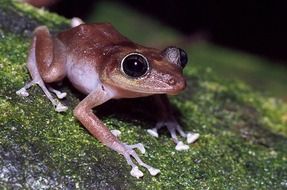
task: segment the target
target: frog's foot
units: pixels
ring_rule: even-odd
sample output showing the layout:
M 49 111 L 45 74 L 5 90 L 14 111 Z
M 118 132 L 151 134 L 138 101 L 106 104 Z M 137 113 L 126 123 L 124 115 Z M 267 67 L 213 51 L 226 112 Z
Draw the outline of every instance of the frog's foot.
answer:
M 145 149 L 143 145 L 144 144 L 139 143 L 137 144 L 131 145 L 123 144 L 124 148 L 125 149 L 123 153 L 121 153 L 125 158 L 126 159 L 128 164 L 132 167 L 132 170 L 130 172 L 131 175 L 137 178 L 139 178 L 143 176 L 143 173 L 138 167 L 132 160 L 133 157 L 139 165 L 145 167 L 149 172 L 152 176 L 153 176 L 157 175 L 160 171 L 160 170 L 148 165 L 141 160 L 137 154 L 133 149 L 137 148 L 140 152 L 144 154 L 145 153 Z
M 143 173 L 139 170 L 138 166 L 133 163 L 132 158 L 133 157 L 138 163 L 140 165 L 148 169 L 148 170 L 152 176 L 158 175 L 157 174 L 161 171 L 146 164 L 141 160 L 137 154 L 133 149 L 137 149 L 143 154 L 145 154 L 146 151 L 143 144 L 142 143 L 132 144 L 134 145 L 129 145 L 125 143 L 120 143 L 123 147 L 123 152 L 118 152 L 121 154 L 126 158 L 127 162 L 132 168 L 131 172 L 130 172 L 133 177 L 139 178 L 143 176 Z M 111 130 L 111 132 L 114 136 L 119 137 L 121 134 L 122 133 L 118 130 Z
M 25 97 L 29 96 L 29 94 L 27 90 L 29 88 L 36 83 L 34 81 L 30 81 L 32 82 L 29 82 L 23 87 L 17 91 L 16 90 L 16 94 L 20 96 Z
M 186 138 L 188 144 L 190 144 L 194 142 L 199 138 L 199 134 L 198 133 L 184 132 L 181 127 L 175 120 L 170 120 L 172 121 L 162 121 L 158 122 L 154 128 L 146 130 L 151 135 L 155 137 L 158 137 L 158 130 L 165 126 L 166 126 L 172 138 L 172 139 L 176 144 L 176 145 L 175 149 L 179 151 L 184 150 L 188 150 L 189 148 L 189 146 L 188 145 L 183 143 L 182 141 L 178 140 L 176 132 L 177 133 L 179 133 L 179 135 L 185 138 Z
M 40 86 L 40 87 L 43 91 L 47 97 L 52 103 L 55 108 L 56 111 L 59 112 L 63 112 L 67 110 L 68 108 L 68 107 L 64 105 L 56 99 L 53 98 L 53 97 L 46 87 L 42 80 L 39 81 L 33 80 L 29 82 L 26 85 L 16 92 L 16 94 L 22 96 L 26 97 L 30 95 L 29 94 L 27 91 L 30 87 L 36 84 Z

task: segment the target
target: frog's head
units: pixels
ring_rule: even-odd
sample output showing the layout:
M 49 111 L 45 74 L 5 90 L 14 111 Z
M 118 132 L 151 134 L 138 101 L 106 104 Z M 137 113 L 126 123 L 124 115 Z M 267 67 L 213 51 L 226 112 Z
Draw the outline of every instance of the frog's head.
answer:
M 121 48 L 121 51 L 113 55 L 115 61 L 107 65 L 105 69 L 105 76 L 106 82 L 121 89 L 146 95 L 157 94 L 176 94 L 183 90 L 186 86 L 186 81 L 184 78 L 182 73 L 183 69 L 187 63 L 187 55 L 184 50 L 174 47 L 169 47 L 161 51 L 156 49 L 140 47 L 135 49 L 127 48 L 124 52 Z

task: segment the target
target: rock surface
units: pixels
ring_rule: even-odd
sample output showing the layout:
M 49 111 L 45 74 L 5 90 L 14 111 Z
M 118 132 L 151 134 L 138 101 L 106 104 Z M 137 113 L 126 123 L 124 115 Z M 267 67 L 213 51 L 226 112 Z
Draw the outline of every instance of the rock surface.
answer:
M 38 87 L 34 87 L 29 91 L 31 95 L 26 98 L 18 97 L 15 93 L 30 78 L 24 64 L 32 31 L 38 25 L 45 24 L 52 30 L 56 32 L 67 27 L 68 20 L 53 14 L 13 1 L 1 0 L 0 9 L 0 189 L 7 189 L 287 189 L 287 106 L 282 101 L 264 96 L 238 81 L 225 81 L 214 75 L 211 70 L 188 65 L 185 71 L 188 82 L 188 89 L 179 96 L 170 98 L 177 112 L 177 116 L 185 130 L 198 132 L 202 135 L 197 142 L 191 145 L 189 151 L 177 152 L 174 145 L 165 131 L 161 131 L 160 137 L 156 139 L 148 135 L 146 129 L 151 127 L 156 123 L 149 114 L 152 107 L 143 104 L 143 100 L 112 101 L 94 110 L 109 128 L 121 131 L 121 140 L 130 143 L 142 142 L 146 146 L 147 154 L 141 156 L 144 161 L 160 169 L 161 174 L 153 178 L 145 170 L 144 177 L 138 180 L 129 174 L 130 168 L 121 156 L 102 145 L 90 135 L 72 115 L 72 109 L 82 97 L 66 81 L 59 88 L 67 92 L 68 96 L 64 102 L 70 108 L 66 113 L 60 114 L 55 112 L 52 106 Z M 133 113 L 128 112 L 133 108 Z

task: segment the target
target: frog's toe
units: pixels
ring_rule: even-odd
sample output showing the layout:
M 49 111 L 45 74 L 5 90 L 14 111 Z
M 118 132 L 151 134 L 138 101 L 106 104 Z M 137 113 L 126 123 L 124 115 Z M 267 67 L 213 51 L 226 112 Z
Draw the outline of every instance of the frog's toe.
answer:
M 152 136 L 158 138 L 159 134 L 158 136 L 157 128 L 152 128 L 154 129 L 148 129 L 147 132 Z
M 143 174 L 139 169 L 137 165 L 133 163 L 132 158 L 133 157 L 139 165 L 145 167 L 149 172 L 152 176 L 158 175 L 157 174 L 161 171 L 149 165 L 148 165 L 142 161 L 138 155 L 133 149 L 135 148 L 139 149 L 142 153 L 146 153 L 145 152 L 144 146 L 140 143 L 132 145 L 123 144 L 125 148 L 125 151 L 122 153 L 126 159 L 128 164 L 132 167 L 131 174 L 133 176 L 137 178 L 139 178 L 143 176 Z
M 67 93 L 65 92 L 61 92 L 55 95 L 60 99 L 62 99 L 66 97 L 67 95 Z
M 188 132 L 187 135 L 187 143 L 190 144 L 195 142 L 199 137 L 200 136 L 199 133 L 192 133 Z
M 185 144 L 181 141 L 178 141 L 177 145 L 176 145 L 175 149 L 178 151 L 188 150 L 189 148 L 189 146 Z
M 57 98 L 62 99 L 66 97 L 67 95 L 67 93 L 66 92 L 62 92 L 53 88 L 49 86 L 48 89 L 50 91 L 54 93 L 57 97 Z
M 178 139 L 178 135 L 186 139 L 187 143 L 190 144 L 196 141 L 199 137 L 200 136 L 199 133 L 195 133 L 187 132 L 183 131 L 183 130 L 176 120 L 174 118 L 169 120 L 163 121 L 159 121 L 156 125 L 156 127 L 148 130 L 147 131 L 149 134 L 155 137 L 158 137 L 158 130 L 163 127 L 167 127 L 172 139 L 176 145 L 175 149 L 179 151 L 186 150 L 190 149 L 189 148 L 188 145 L 183 143 L 183 142 Z
M 20 96 L 25 97 L 29 96 L 29 94 L 27 90 L 25 89 L 27 88 L 21 88 L 20 90 L 16 91 L 16 94 Z
M 27 90 L 28 89 L 33 85 L 37 83 L 33 80 L 29 82 L 25 84 L 26 85 L 17 91 L 16 92 L 17 95 L 25 97 L 29 96 L 29 94 Z
M 55 111 L 59 112 L 63 112 L 67 111 L 68 107 L 60 103 L 58 103 L 55 108 Z
M 138 179 L 143 176 L 143 173 L 139 170 L 138 166 L 134 166 L 130 172 L 130 174 Z
M 153 176 L 158 175 L 156 174 L 160 173 L 160 170 L 152 167 L 151 167 L 149 168 L 148 169 L 149 173 Z
M 136 143 L 138 144 L 128 145 L 126 144 L 124 145 L 130 149 L 134 149 L 136 148 L 143 154 L 145 154 L 146 151 L 143 144 L 141 143 Z

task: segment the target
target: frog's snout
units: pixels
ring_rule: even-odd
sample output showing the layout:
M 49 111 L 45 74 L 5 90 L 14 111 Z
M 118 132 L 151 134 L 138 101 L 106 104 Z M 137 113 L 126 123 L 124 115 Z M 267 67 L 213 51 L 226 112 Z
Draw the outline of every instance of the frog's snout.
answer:
M 179 93 L 185 89 L 186 87 L 186 80 L 183 78 L 179 80 L 174 78 L 170 78 L 167 82 L 170 87 L 171 85 L 172 89 L 170 92 L 167 93 L 170 95 L 175 95 Z

